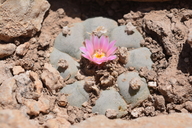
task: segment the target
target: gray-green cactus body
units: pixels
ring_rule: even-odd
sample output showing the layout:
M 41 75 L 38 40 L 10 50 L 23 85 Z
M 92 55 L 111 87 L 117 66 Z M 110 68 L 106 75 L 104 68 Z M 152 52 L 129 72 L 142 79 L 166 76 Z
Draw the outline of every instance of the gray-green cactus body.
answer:
M 90 34 L 99 30 L 98 27 L 104 27 L 107 31 L 103 31 L 105 36 L 109 36 L 110 41 L 116 40 L 116 46 L 130 48 L 135 48 L 134 50 L 128 51 L 128 61 L 125 67 L 133 67 L 138 70 L 142 67 L 146 67 L 150 69 L 153 64 L 150 57 L 151 53 L 148 48 L 140 48 L 140 43 L 143 38 L 141 34 L 134 28 L 132 34 L 128 34 L 125 32 L 126 26 L 117 26 L 117 22 L 113 20 L 106 18 L 101 17 L 92 18 L 88 19 L 83 22 L 74 24 L 70 29 L 70 35 L 64 35 L 60 33 L 55 40 L 54 49 L 50 56 L 50 60 L 52 65 L 59 71 L 64 78 L 70 75 L 74 77 L 78 71 L 79 64 L 72 58 L 79 59 L 81 58 L 81 53 L 79 48 L 83 45 L 84 40 L 90 38 Z M 145 79 L 140 77 L 137 72 L 127 72 L 122 74 L 117 78 L 117 82 L 119 89 L 119 93 L 113 89 L 101 91 L 99 98 L 96 103 L 92 110 L 93 112 L 97 112 L 100 114 L 105 114 L 108 109 L 116 110 L 118 118 L 126 114 L 127 104 L 133 107 L 139 104 L 149 96 L 149 91 Z M 74 106 L 81 107 L 84 102 L 88 101 L 89 97 L 88 93 L 84 90 L 83 86 L 85 81 L 78 81 L 74 83 L 65 87 L 60 91 L 68 95 L 67 98 L 70 105 Z M 58 62 L 61 58 L 67 61 L 69 67 L 65 70 L 60 70 L 58 67 Z
M 92 108 L 92 112 L 96 113 L 97 111 L 100 114 L 106 115 L 105 114 L 108 109 L 112 109 L 116 111 L 117 113 L 117 117 L 121 117 L 126 114 L 127 114 L 126 108 L 127 110 L 127 105 L 126 103 L 119 94 L 118 92 L 113 89 L 109 90 L 106 90 L 101 92 L 99 98 L 96 102 L 95 106 Z
M 129 103 L 131 107 L 134 107 L 138 105 L 143 101 L 148 98 L 149 94 L 149 90 L 147 86 L 146 80 L 143 78 L 141 78 L 137 72 L 126 72 L 124 73 L 119 76 L 118 75 L 117 82 L 118 86 L 120 91 L 120 93 L 123 97 L 127 103 L 128 105 Z M 137 86 L 137 88 L 134 88 L 134 86 Z
M 84 89 L 84 85 L 85 81 L 78 81 L 74 83 L 69 85 L 67 85 L 59 92 L 66 94 L 67 96 L 67 101 L 68 101 L 70 105 L 80 107 L 82 107 L 82 104 L 87 101 L 88 101 L 89 97 L 89 95 Z
M 78 68 L 77 68 L 79 65 L 72 57 L 65 53 L 61 52 L 55 48 L 54 48 L 50 56 L 50 62 L 53 66 L 55 68 L 59 71 L 62 77 L 65 78 L 69 77 L 74 78 L 74 77 L 77 73 L 78 72 Z M 58 63 L 58 62 L 61 58 L 62 59 L 66 60 L 68 64 L 68 68 L 65 70 L 61 68 L 59 68 Z
M 85 34 L 85 38 L 88 39 L 90 38 L 90 34 L 88 33 L 91 33 L 95 30 L 100 26 L 104 27 L 107 31 L 105 34 L 106 36 L 110 36 L 111 31 L 116 27 L 117 27 L 117 22 L 111 19 L 107 18 L 99 17 L 95 17 L 97 18 L 91 18 L 84 21 L 83 24 L 85 28 L 86 33 Z
M 148 67 L 146 68 L 151 69 L 151 67 L 153 63 L 151 59 L 151 53 L 149 49 L 144 47 L 140 48 L 139 48 L 129 51 L 128 53 L 128 57 L 127 55 L 128 59 L 127 64 L 126 63 L 125 67 L 133 67 L 137 69 L 138 70 L 142 67 Z
M 85 29 L 82 23 L 77 23 L 73 25 L 74 26 L 70 28 L 70 34 L 68 35 L 64 35 L 61 33 L 57 36 L 54 43 L 54 47 L 60 51 L 68 54 L 73 57 L 77 59 L 80 59 L 81 55 L 81 53 L 79 49 L 82 45 L 83 47 L 84 37 Z
M 113 30 L 111 33 L 110 38 L 112 40 L 116 40 L 117 42 L 116 41 L 116 46 L 131 48 L 139 48 L 140 46 L 141 40 L 143 40 L 143 38 L 141 34 L 135 29 L 133 30 L 133 34 L 128 35 L 125 31 L 126 27 L 127 26 L 120 26 L 118 27 L 117 27 L 114 29 Z

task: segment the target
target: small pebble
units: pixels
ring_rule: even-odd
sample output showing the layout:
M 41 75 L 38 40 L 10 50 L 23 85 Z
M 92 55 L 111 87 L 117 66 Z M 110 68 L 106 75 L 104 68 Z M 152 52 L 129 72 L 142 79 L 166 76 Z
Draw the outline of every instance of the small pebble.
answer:
M 152 87 L 153 88 L 157 87 L 157 83 L 153 81 L 149 81 L 151 82 L 148 82 L 148 87 Z
M 142 107 L 138 108 L 136 108 L 131 111 L 131 115 L 135 118 L 139 117 L 144 110 L 144 108 Z
M 24 73 L 26 71 L 20 66 L 14 66 L 12 70 L 13 70 L 13 74 L 15 75 L 19 75 L 20 73 Z
M 113 109 L 107 109 L 105 114 L 107 118 L 108 117 L 109 119 L 113 119 L 117 117 L 117 111 Z

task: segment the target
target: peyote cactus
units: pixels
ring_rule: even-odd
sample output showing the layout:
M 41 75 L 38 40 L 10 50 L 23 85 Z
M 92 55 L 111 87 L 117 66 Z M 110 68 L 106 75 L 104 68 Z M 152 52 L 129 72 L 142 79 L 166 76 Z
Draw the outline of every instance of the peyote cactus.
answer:
M 60 92 L 68 95 L 67 98 L 67 99 L 69 103 L 69 104 L 74 106 L 81 107 L 81 106 L 84 102 L 88 101 L 89 97 L 88 93 L 84 90 L 83 86 L 85 82 L 86 81 L 81 80 L 83 81 L 78 81 L 72 84 L 65 86 Z
M 112 109 L 116 111 L 117 115 L 117 117 L 121 117 L 127 114 L 127 105 L 125 101 L 124 101 L 120 95 L 116 90 L 112 88 L 113 89 L 102 91 L 98 100 L 97 100 L 95 105 L 92 110 L 94 112 L 99 112 L 99 114 L 103 114 L 104 115 L 108 109 Z
M 92 50 L 85 50 L 90 47 L 83 47 L 83 42 L 85 41 L 85 45 L 89 45 L 87 43 L 92 41 L 86 41 L 84 40 L 89 38 L 92 33 L 102 40 L 110 40 L 108 41 L 116 40 L 116 45 L 124 50 L 127 50 L 126 55 L 122 55 L 121 62 L 123 62 L 125 68 L 130 67 L 134 67 L 137 71 L 142 67 L 146 67 L 150 69 L 153 63 L 150 58 L 151 54 L 148 48 L 140 48 L 140 43 L 143 39 L 142 35 L 138 32 L 136 28 L 134 27 L 127 28 L 133 24 L 128 24 L 128 26 L 117 26 L 117 23 L 113 20 L 106 18 L 100 17 L 95 18 L 91 18 L 83 22 L 74 24 L 70 29 L 70 34 L 68 35 L 61 33 L 56 38 L 53 51 L 51 54 L 50 60 L 53 66 L 58 69 L 58 70 L 64 78 L 70 75 L 72 79 L 77 73 L 79 64 L 74 60 L 79 60 L 81 57 L 81 52 L 83 51 L 84 56 L 90 54 L 86 52 L 92 52 Z M 99 98 L 96 103 L 92 110 L 94 112 L 98 112 L 101 114 L 105 114 L 108 109 L 112 109 L 117 112 L 117 117 L 120 117 L 126 114 L 126 105 L 128 104 L 133 107 L 134 107 L 144 100 L 149 96 L 149 92 L 146 81 L 145 79 L 140 77 L 137 72 L 126 72 L 117 77 L 117 83 L 120 91 L 119 92 L 114 89 L 106 90 L 101 91 Z M 62 93 L 69 94 L 68 99 L 69 104 L 80 107 L 83 103 L 88 100 L 88 95 L 84 91 L 82 96 L 76 96 L 83 90 L 84 82 L 78 81 L 71 85 L 68 85 L 61 90 Z M 58 65 L 58 61 L 63 58 L 68 64 L 68 68 L 64 70 L 59 70 Z M 85 57 L 99 65 L 106 61 L 97 61 L 89 57 Z M 97 56 L 101 56 L 102 58 L 105 53 L 99 52 Z M 107 36 L 107 39 L 106 39 L 101 35 Z M 128 51 L 131 47 L 133 50 Z M 120 61 L 120 55 L 119 57 L 119 63 Z M 114 59 L 116 58 L 114 54 Z M 122 61 L 125 59 L 126 61 Z M 77 91 L 70 91 L 75 90 Z
M 126 72 L 124 73 L 119 76 L 118 75 L 117 81 L 118 87 L 120 91 L 119 91 L 120 93 L 127 103 L 127 104 L 131 104 L 131 107 L 134 107 L 139 104 L 148 97 L 150 93 L 149 92 L 146 82 L 147 81 L 143 78 L 141 78 L 137 72 Z

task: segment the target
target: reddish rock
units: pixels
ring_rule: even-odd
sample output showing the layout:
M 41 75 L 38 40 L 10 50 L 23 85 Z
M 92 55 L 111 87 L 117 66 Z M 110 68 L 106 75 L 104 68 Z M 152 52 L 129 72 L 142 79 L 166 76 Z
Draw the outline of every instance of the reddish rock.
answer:
M 26 71 L 20 66 L 14 66 L 12 70 L 13 70 L 13 74 L 15 75 L 19 75 L 20 73 L 24 73 Z
M 10 69 L 10 65 L 6 64 L 5 65 L 5 61 L 0 61 L 0 84 L 4 81 L 8 79 L 9 78 L 13 77 L 12 76 Z
M 19 0 L 6 0 L 6 2 L 3 2 L 0 7 L 0 21 L 1 25 L 0 30 L 0 40 L 8 41 L 16 37 L 25 36 L 34 36 L 41 28 L 41 24 L 46 11 L 49 9 L 50 5 L 46 0 L 34 1 L 27 0 L 23 1 Z M 8 16 L 7 14 L 8 12 Z
M 76 124 L 70 127 L 71 128 L 130 128 L 128 127 L 133 128 L 190 128 L 192 125 L 192 114 L 176 113 L 174 114 L 157 116 L 155 117 L 145 117 L 129 121 L 127 121 L 119 119 L 111 120 L 106 117 L 102 115 L 95 116 L 88 119 L 78 124 Z
M 16 49 L 16 54 L 22 56 L 24 56 L 27 52 L 29 50 L 29 46 L 30 46 L 29 42 L 26 42 L 26 43 L 19 45 Z
M 31 123 L 29 119 L 18 110 L 13 110 L 7 109 L 5 110 L 0 110 L 0 124 L 1 128 L 37 128 L 37 126 L 35 124 Z
M 6 80 L 5 80 L 0 87 L 0 105 L 2 105 L 6 107 L 9 107 L 10 105 L 11 108 L 15 106 L 17 103 L 13 93 L 15 90 L 17 86 L 16 85 L 15 79 L 14 78 L 10 78 Z
M 40 94 L 42 92 L 43 88 L 43 84 L 40 79 L 37 73 L 31 71 L 29 74 L 30 79 L 34 82 L 33 83 L 35 89 L 38 94 Z
M 192 102 L 191 101 L 187 101 L 185 104 L 185 108 L 189 111 L 192 112 Z
M 44 69 L 42 75 L 41 73 L 41 78 L 43 82 L 50 91 L 54 93 L 56 91 L 60 88 L 62 88 L 64 86 L 63 79 L 60 75 L 60 73 L 54 68 L 53 68 L 51 64 L 45 63 L 44 65 Z
M 57 118 L 47 120 L 46 124 L 45 122 L 45 127 L 48 128 L 68 128 L 72 125 L 64 118 L 57 117 Z
M 13 54 L 16 48 L 16 45 L 14 44 L 8 43 L 10 44 L 0 44 L 0 59 L 5 58 L 3 57 L 7 57 Z

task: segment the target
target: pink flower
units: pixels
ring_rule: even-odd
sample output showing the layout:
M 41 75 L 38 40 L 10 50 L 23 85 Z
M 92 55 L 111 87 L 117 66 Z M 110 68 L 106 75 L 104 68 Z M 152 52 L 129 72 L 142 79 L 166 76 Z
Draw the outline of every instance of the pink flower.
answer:
M 99 39 L 97 36 L 92 35 L 90 40 L 85 39 L 85 46 L 81 47 L 80 46 L 80 50 L 83 52 L 82 56 L 93 62 L 97 64 L 102 64 L 100 63 L 106 62 L 110 60 L 112 60 L 116 58 L 116 54 L 115 56 L 114 54 L 116 50 L 116 47 L 114 45 L 116 41 L 113 41 L 109 42 L 109 38 L 105 36 L 101 36 Z

